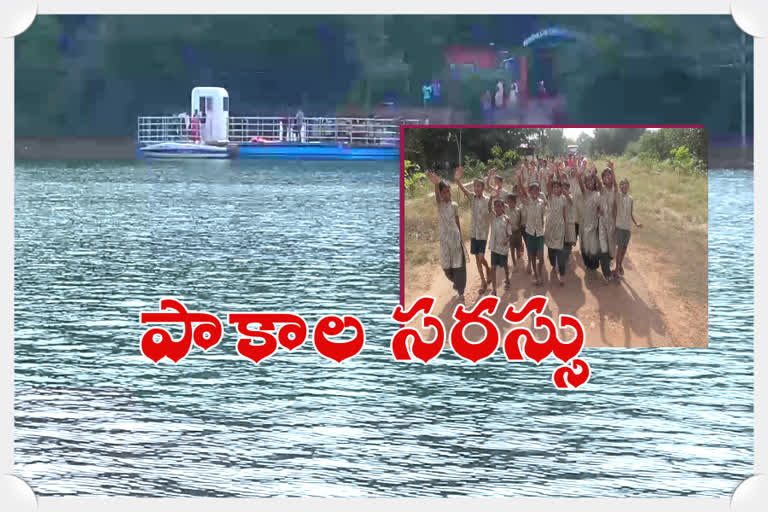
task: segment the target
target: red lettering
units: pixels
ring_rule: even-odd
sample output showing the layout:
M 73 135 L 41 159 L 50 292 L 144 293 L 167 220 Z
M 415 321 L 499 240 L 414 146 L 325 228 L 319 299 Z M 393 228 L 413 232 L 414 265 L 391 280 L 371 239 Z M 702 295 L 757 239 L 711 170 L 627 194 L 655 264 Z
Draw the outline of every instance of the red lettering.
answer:
M 570 366 L 566 365 L 556 369 L 552 377 L 554 385 L 559 389 L 575 389 L 588 382 L 590 375 L 590 369 L 588 364 L 584 361 L 580 359 L 574 359 L 570 362 Z M 576 367 L 578 367 L 579 372 L 575 372 Z
M 155 323 L 182 323 L 184 327 L 182 338 L 178 340 L 173 340 L 170 334 L 163 328 L 151 328 L 142 335 L 140 347 L 143 354 L 157 364 L 163 357 L 167 357 L 176 364 L 189 354 L 193 342 L 205 351 L 216 345 L 220 341 L 222 334 L 222 328 L 220 320 L 214 315 L 206 312 L 189 312 L 181 302 L 171 298 L 165 298 L 160 301 L 160 309 L 169 311 L 153 312 L 141 312 L 140 317 L 140 324 Z M 156 335 L 160 335 L 160 341 L 155 341 Z M 197 325 L 193 329 L 193 323 Z
M 314 345 L 317 351 L 321 355 L 339 363 L 356 355 L 362 350 L 365 342 L 365 332 L 362 324 L 355 316 L 346 316 L 342 317 L 331 315 L 323 318 L 318 321 L 313 331 Z M 355 329 L 355 335 L 353 339 L 346 341 L 335 341 L 328 339 L 328 336 L 336 336 L 341 334 L 347 328 Z
M 452 317 L 458 321 L 451 330 L 450 337 L 451 345 L 455 353 L 460 357 L 476 363 L 481 360 L 491 356 L 498 346 L 500 337 L 498 326 L 492 320 L 485 316 L 480 316 L 484 313 L 491 315 L 495 313 L 500 299 L 494 296 L 487 296 L 480 300 L 472 311 L 466 311 L 463 305 L 458 305 Z M 480 324 L 485 330 L 483 339 L 478 342 L 472 342 L 464 338 L 464 330 L 471 324 Z
M 411 360 L 407 341 L 412 340 L 411 352 L 415 358 L 427 363 L 441 352 L 445 343 L 445 328 L 439 317 L 429 315 L 435 303 L 435 298 L 426 296 L 417 299 L 411 308 L 405 312 L 401 305 L 397 305 L 392 315 L 394 321 L 404 324 L 412 321 L 419 313 L 423 313 L 422 324 L 423 328 L 435 328 L 436 336 L 432 341 L 428 342 L 423 339 L 419 330 L 412 328 L 402 328 L 396 332 L 391 341 L 391 350 L 396 361 Z

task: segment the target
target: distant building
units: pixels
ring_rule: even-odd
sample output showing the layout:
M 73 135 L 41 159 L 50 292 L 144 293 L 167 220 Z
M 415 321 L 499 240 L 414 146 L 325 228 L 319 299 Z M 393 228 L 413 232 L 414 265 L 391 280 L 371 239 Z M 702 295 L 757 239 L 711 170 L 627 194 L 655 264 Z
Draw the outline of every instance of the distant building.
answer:
M 535 147 L 534 145 L 529 143 L 527 144 L 524 143 L 519 146 L 517 150 L 517 153 L 522 156 L 529 156 L 534 155 L 535 151 Z
M 498 62 L 497 53 L 493 47 L 476 47 L 452 46 L 447 48 L 444 53 L 446 62 L 451 72 L 452 77 L 458 78 L 464 73 L 474 73 L 480 70 L 494 69 L 498 67 Z

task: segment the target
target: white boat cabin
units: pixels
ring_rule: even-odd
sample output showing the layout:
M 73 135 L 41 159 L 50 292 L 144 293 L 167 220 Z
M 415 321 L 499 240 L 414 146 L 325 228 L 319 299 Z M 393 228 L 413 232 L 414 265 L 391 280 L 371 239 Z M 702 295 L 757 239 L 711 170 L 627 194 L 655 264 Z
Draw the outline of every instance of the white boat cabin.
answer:
M 200 138 L 204 144 L 226 144 L 228 140 L 229 98 L 227 90 L 220 87 L 194 87 L 191 93 L 191 101 L 190 116 L 197 114 L 200 121 Z

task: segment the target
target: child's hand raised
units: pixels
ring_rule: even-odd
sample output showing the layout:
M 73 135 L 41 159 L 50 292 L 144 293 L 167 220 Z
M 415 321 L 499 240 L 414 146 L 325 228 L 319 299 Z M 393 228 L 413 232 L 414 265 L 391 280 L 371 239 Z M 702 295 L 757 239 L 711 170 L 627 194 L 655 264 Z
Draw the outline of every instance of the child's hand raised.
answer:
M 439 177 L 433 171 L 429 170 L 426 172 L 428 178 L 433 184 L 437 185 L 439 182 Z
M 464 173 L 463 167 L 459 166 L 456 170 L 454 176 L 455 181 L 461 181 L 462 177 L 463 177 L 463 171 Z

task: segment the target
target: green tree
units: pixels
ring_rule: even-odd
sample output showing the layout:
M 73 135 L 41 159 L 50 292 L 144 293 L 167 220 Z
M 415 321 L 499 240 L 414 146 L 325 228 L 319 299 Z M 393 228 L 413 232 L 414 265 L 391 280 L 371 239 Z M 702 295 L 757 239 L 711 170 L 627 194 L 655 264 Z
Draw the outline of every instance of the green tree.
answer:
M 585 132 L 581 132 L 577 138 L 576 142 L 575 142 L 578 147 L 579 154 L 586 155 L 592 155 L 592 149 L 593 137 Z

